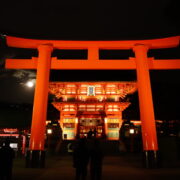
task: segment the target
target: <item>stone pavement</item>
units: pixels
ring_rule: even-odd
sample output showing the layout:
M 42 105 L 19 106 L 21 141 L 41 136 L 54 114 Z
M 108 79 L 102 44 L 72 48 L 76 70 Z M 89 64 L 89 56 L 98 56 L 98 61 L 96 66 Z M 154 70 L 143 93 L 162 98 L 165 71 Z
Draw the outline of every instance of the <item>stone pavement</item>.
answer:
M 180 167 L 163 168 L 153 169 L 146 169 L 142 168 L 141 158 L 140 155 L 132 154 L 124 154 L 126 155 L 112 156 L 108 156 L 104 158 L 103 169 L 103 176 L 102 180 L 154 180 L 158 179 L 167 180 L 180 180 Z M 60 156 L 48 157 L 46 163 L 46 168 L 42 169 L 25 168 L 24 164 L 24 159 L 16 159 L 14 162 L 13 176 L 13 180 L 74 180 L 74 176 L 75 172 L 74 168 L 72 166 L 72 157 L 67 155 L 65 156 Z M 89 180 L 89 176 L 88 179 Z

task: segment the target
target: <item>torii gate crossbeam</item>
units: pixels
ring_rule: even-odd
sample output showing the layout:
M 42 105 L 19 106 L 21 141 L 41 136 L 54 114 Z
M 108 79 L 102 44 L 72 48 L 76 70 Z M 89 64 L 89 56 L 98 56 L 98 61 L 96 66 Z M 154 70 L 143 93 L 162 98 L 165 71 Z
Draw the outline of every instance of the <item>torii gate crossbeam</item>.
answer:
M 37 80 L 35 92 L 33 111 L 32 125 L 31 129 L 30 150 L 31 157 L 30 162 L 31 166 L 42 166 L 43 158 L 42 158 L 44 150 L 44 140 L 45 126 L 47 103 L 48 91 L 49 73 L 50 69 L 81 70 L 123 70 L 130 70 L 135 69 L 137 73 L 137 79 L 140 109 L 140 116 L 142 123 L 142 128 L 143 148 L 146 159 L 146 167 L 153 166 L 157 166 L 157 154 L 158 148 L 156 132 L 154 112 L 150 80 L 149 71 L 150 69 L 154 70 L 169 69 L 180 69 L 180 59 L 172 60 L 167 59 L 161 60 L 157 60 L 147 57 L 147 53 L 149 49 L 170 48 L 179 46 L 180 36 L 160 39 L 146 40 L 118 41 L 71 41 L 49 40 L 36 40 L 19 38 L 6 36 L 8 46 L 20 48 L 29 48 L 38 49 L 39 54 L 37 58 L 19 60 L 21 59 L 6 59 L 6 68 L 13 69 L 37 69 Z M 88 57 L 84 60 L 59 60 L 56 58 L 51 58 L 51 53 L 55 49 L 88 49 Z M 135 53 L 135 58 L 130 58 L 126 60 L 99 60 L 99 49 L 132 49 Z

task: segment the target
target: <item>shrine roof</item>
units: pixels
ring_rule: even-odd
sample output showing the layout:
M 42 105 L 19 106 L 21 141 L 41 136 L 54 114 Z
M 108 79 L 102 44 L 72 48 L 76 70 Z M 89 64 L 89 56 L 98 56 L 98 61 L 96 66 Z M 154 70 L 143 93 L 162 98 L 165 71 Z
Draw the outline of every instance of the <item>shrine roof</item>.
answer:
M 104 81 L 98 81 L 100 82 L 95 81 L 93 82 L 85 81 L 83 82 L 50 82 L 49 85 L 49 91 L 50 93 L 55 95 L 58 99 L 59 98 L 65 95 L 75 95 L 74 93 L 72 94 L 67 92 L 69 88 L 72 89 L 79 89 L 88 88 L 88 86 L 95 86 L 95 88 L 98 88 L 95 91 L 99 88 L 100 88 L 102 92 L 99 92 L 97 95 L 101 95 L 104 96 L 108 95 L 108 93 L 106 94 L 103 93 L 103 91 L 109 91 L 109 88 L 111 88 L 110 92 L 111 91 L 113 91 L 113 95 L 116 96 L 124 98 L 127 94 L 129 94 L 134 93 L 137 89 L 137 83 L 134 81 L 123 81 L 125 82 L 119 81 L 108 81 L 110 82 Z M 81 93 L 78 95 L 86 95 Z M 86 91 L 88 91 L 87 89 Z M 77 85 L 79 86 L 76 86 Z

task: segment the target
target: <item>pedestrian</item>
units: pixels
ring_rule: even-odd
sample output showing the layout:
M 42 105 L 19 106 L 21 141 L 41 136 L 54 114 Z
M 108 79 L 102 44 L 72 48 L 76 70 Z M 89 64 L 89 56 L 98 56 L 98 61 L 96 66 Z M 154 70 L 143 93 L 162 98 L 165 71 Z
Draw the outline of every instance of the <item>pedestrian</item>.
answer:
M 92 138 L 93 134 L 93 132 L 91 128 L 87 134 L 87 138 L 90 139 Z
M 10 146 L 10 142 L 7 138 L 5 142 L 3 145 L 0 150 L 0 180 L 11 180 L 12 178 L 12 174 L 13 160 L 15 156 L 15 152 L 14 151 Z
M 88 149 L 86 143 L 86 139 L 80 139 L 78 142 L 78 143 L 74 150 L 73 155 L 73 166 L 76 170 L 76 173 L 75 180 L 86 180 L 87 174 L 87 168 L 89 160 L 89 154 Z
M 92 149 L 90 153 L 90 172 L 91 180 L 101 180 L 102 174 L 102 168 L 103 158 L 103 154 L 102 149 L 100 145 L 100 141 L 98 139 L 94 139 L 93 141 L 93 145 Z
M 95 128 L 92 133 L 92 135 L 95 139 L 97 134 L 96 128 Z

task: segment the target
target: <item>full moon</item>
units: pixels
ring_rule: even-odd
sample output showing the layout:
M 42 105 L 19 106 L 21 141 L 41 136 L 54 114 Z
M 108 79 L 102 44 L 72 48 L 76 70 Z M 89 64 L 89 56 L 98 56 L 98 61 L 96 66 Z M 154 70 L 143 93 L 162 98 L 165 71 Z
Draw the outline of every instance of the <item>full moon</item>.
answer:
M 26 86 L 31 88 L 32 86 L 33 88 L 34 84 L 32 81 L 28 81 L 26 84 Z

